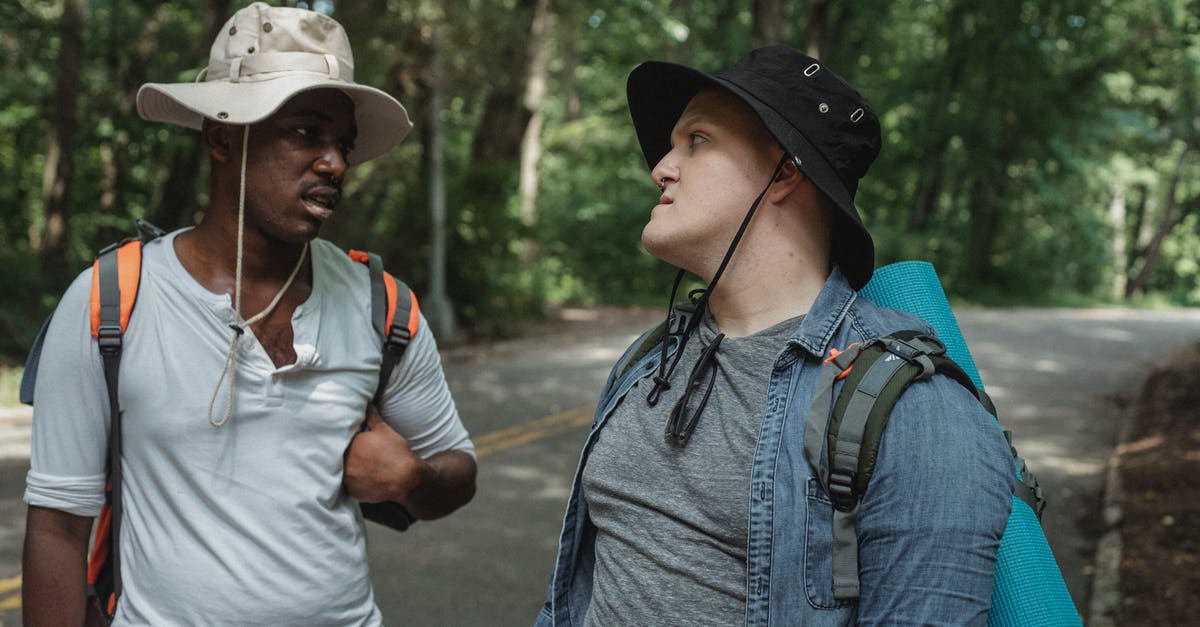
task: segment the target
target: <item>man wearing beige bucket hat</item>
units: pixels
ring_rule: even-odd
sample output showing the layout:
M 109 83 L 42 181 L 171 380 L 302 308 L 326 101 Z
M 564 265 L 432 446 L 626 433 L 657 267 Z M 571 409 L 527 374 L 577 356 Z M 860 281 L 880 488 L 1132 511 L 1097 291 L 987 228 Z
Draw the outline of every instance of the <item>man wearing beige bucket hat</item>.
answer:
M 378 89 L 356 83 L 349 39 L 337 21 L 316 12 L 255 3 L 236 12 L 216 37 L 207 66 L 193 84 L 144 84 L 136 99 L 141 117 L 198 129 L 211 161 L 210 203 L 200 224 L 164 235 L 143 246 L 138 297 L 123 338 L 120 389 L 123 492 L 119 549 L 121 593 L 111 620 L 120 625 L 252 624 L 376 625 L 382 622 L 368 575 L 364 527 L 355 502 L 398 502 L 417 518 L 440 518 L 466 503 L 474 495 L 474 450 L 445 382 L 434 339 L 422 319 L 402 361 L 373 402 L 379 382 L 380 342 L 371 325 L 368 269 L 317 235 L 323 222 L 336 212 L 347 167 L 381 156 L 402 140 L 412 125 L 401 103 Z M 26 624 L 81 624 L 85 605 L 84 556 L 93 519 L 104 505 L 108 407 L 103 367 L 89 330 L 91 270 L 68 288 L 47 330 L 37 373 L 33 446 L 25 499 L 29 505 L 24 572 Z

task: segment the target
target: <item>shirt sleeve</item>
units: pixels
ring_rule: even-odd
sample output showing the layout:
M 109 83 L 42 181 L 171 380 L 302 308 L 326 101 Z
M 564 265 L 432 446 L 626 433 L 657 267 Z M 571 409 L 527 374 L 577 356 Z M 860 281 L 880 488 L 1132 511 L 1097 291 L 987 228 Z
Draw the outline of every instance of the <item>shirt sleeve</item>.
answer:
M 90 332 L 90 304 L 91 270 L 81 274 L 67 290 L 55 311 L 46 334 L 37 370 L 32 427 L 31 468 L 27 475 L 24 499 L 27 504 L 59 510 L 81 516 L 97 516 L 105 500 L 105 493 L 109 403 L 100 357 Z
M 474 456 L 474 447 L 461 420 L 444 375 L 435 339 L 422 314 L 418 330 L 388 382 L 381 403 L 381 412 L 385 421 L 406 439 L 414 452 L 424 458 L 449 450 L 459 450 Z
M 858 621 L 863 625 L 886 624 L 986 625 L 990 605 L 997 553 L 1011 507 L 1012 458 L 999 426 L 966 389 L 942 375 L 909 386 L 893 409 L 880 446 L 874 473 L 861 505 L 858 522 L 861 592 Z

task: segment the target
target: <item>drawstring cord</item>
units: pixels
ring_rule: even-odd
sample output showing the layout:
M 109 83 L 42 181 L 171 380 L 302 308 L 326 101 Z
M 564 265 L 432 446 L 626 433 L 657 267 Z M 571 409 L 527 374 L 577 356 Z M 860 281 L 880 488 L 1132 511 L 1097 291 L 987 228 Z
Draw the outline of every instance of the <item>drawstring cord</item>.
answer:
M 249 131 L 249 125 L 245 125 L 243 134 L 239 189 L 237 248 L 233 303 L 234 301 L 235 322 L 228 325 L 233 333 L 221 373 L 213 392 L 208 409 L 208 419 L 211 425 L 220 428 L 231 418 L 234 396 L 238 343 L 246 328 L 265 318 L 273 311 L 293 282 L 304 262 L 308 249 L 307 241 L 303 246 L 300 256 L 287 279 L 266 308 L 240 325 L 236 324 L 236 319 L 241 316 L 241 294 L 245 208 L 246 162 Z M 213 409 L 222 384 L 227 374 L 229 378 L 228 394 L 224 414 L 220 420 L 213 420 Z
M 663 339 L 657 374 L 653 377 L 654 385 L 647 397 L 647 404 L 651 407 L 656 405 L 662 392 L 670 388 L 669 380 L 682 357 L 683 353 L 688 341 L 698 327 L 701 319 L 706 310 L 709 297 L 723 274 L 762 200 L 790 157 L 785 153 L 777 164 L 767 184 L 753 202 L 731 242 L 716 272 L 707 287 L 689 292 L 689 298 L 695 309 L 684 330 L 677 334 L 672 331 L 675 315 L 674 300 L 685 271 L 680 269 L 677 273 L 671 292 L 666 323 L 667 336 Z M 668 365 L 667 353 L 669 340 L 672 335 L 680 335 L 680 343 Z M 708 398 L 706 393 L 704 400 Z

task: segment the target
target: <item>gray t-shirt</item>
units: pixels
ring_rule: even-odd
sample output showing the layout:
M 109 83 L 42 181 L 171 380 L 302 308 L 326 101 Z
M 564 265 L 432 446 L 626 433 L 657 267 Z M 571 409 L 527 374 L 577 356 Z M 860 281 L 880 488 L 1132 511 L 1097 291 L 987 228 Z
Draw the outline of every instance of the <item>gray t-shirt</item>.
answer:
M 683 355 L 657 405 L 651 408 L 645 400 L 653 385 L 649 378 L 639 381 L 618 406 L 599 435 L 583 473 L 583 488 L 592 521 L 597 528 L 593 592 L 586 625 L 649 625 L 732 624 L 744 622 L 750 471 L 774 362 L 802 317 L 792 318 L 751 336 L 723 339 L 715 355 L 717 373 L 715 387 L 688 442 L 681 446 L 663 435 L 667 418 L 681 395 L 694 364 L 719 331 L 707 314 Z M 704 392 L 694 393 L 690 407 L 694 410 Z

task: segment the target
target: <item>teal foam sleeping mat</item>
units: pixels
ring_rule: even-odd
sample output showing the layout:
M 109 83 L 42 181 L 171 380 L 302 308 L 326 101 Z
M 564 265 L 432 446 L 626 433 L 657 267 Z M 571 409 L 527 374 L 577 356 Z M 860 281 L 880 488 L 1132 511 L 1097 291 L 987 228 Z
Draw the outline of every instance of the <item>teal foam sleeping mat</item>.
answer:
M 1082 622 L 1069 593 L 1035 513 L 1025 501 L 1013 496 L 1012 509 L 999 549 L 988 625 L 993 627 L 1062 626 L 1081 626 Z M 975 384 L 982 389 L 983 384 L 933 266 L 927 262 L 907 261 L 885 266 L 876 270 L 871 281 L 858 293 L 882 306 L 910 312 L 928 321 L 946 346 L 948 355 L 963 368 Z

